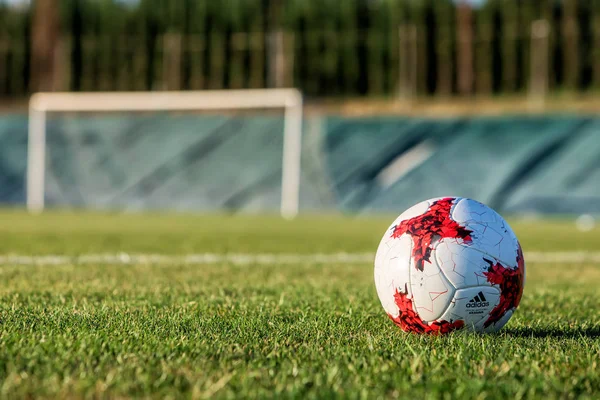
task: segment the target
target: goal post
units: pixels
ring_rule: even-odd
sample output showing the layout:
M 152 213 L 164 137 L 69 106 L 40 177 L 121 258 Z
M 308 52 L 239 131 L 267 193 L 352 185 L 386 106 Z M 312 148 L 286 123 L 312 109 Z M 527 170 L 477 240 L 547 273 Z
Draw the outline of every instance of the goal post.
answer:
M 47 114 L 51 112 L 93 112 L 198 111 L 247 109 L 284 109 L 284 114 L 281 199 L 280 211 L 283 218 L 294 218 L 298 213 L 299 207 L 303 105 L 303 99 L 300 91 L 296 89 L 249 89 L 241 90 L 146 92 L 117 92 L 37 93 L 32 96 L 29 103 L 28 147 L 27 174 L 27 207 L 30 212 L 38 213 L 44 210 L 45 204 L 46 152 L 46 136 Z

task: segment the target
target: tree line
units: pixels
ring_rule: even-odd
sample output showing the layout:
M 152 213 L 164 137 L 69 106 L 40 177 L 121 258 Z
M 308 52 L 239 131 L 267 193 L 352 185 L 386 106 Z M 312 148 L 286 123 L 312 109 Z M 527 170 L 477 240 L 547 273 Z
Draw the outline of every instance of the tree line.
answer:
M 14 7 L 0 2 L 0 97 L 19 97 L 38 90 L 106 90 L 215 89 L 257 87 L 296 86 L 309 96 L 394 96 L 403 91 L 422 96 L 514 94 L 528 90 L 539 74 L 547 89 L 573 91 L 594 89 L 600 85 L 600 0 L 488 0 L 478 7 L 451 0 L 146 0 L 131 2 L 121 0 L 34 0 L 32 7 Z M 547 28 L 535 33 L 535 21 L 542 21 Z

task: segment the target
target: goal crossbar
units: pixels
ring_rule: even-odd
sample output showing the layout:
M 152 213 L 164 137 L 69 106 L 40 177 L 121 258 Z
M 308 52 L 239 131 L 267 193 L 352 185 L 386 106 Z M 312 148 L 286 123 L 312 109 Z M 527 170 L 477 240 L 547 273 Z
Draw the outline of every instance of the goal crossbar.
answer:
M 42 212 L 45 206 L 46 140 L 46 121 L 48 112 L 106 112 L 151 111 L 190 111 L 240 109 L 256 109 L 275 108 L 284 109 L 284 129 L 282 174 L 281 215 L 286 218 L 293 218 L 298 214 L 300 177 L 303 101 L 300 91 L 296 89 L 249 89 L 245 90 L 199 91 L 143 92 L 123 92 L 37 93 L 32 96 L 29 103 L 28 150 L 27 173 L 27 207 L 30 212 Z

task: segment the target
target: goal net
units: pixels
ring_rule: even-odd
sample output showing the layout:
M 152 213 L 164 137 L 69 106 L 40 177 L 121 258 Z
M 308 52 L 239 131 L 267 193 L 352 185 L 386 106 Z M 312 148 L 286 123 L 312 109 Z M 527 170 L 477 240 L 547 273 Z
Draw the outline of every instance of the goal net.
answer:
M 265 211 L 277 207 L 285 218 L 295 217 L 299 209 L 302 144 L 302 96 L 296 89 L 267 89 L 259 90 L 180 92 L 88 93 L 37 93 L 30 99 L 27 186 L 27 206 L 30 211 L 39 212 L 48 207 L 64 207 L 118 209 L 177 209 L 181 210 L 242 209 Z

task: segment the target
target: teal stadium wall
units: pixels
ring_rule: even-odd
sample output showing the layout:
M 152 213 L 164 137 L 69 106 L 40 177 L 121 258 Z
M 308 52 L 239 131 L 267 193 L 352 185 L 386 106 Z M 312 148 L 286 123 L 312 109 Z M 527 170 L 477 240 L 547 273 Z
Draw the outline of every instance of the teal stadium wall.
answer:
M 327 117 L 307 120 L 304 135 L 301 208 L 306 211 L 388 212 L 396 213 L 423 199 L 447 195 L 466 196 L 480 200 L 505 213 L 532 213 L 565 214 L 600 213 L 600 118 L 561 116 L 529 116 L 486 118 L 432 119 L 388 117 L 364 118 Z M 86 207 L 100 209 L 165 209 L 209 211 L 217 208 L 250 211 L 275 211 L 279 206 L 283 120 L 279 117 L 172 115 L 150 115 L 66 117 L 50 120 L 48 127 L 48 152 L 47 201 L 50 206 Z M 25 201 L 27 118 L 22 115 L 0 116 L 0 204 L 23 205 Z M 423 150 L 417 158 L 415 149 Z

